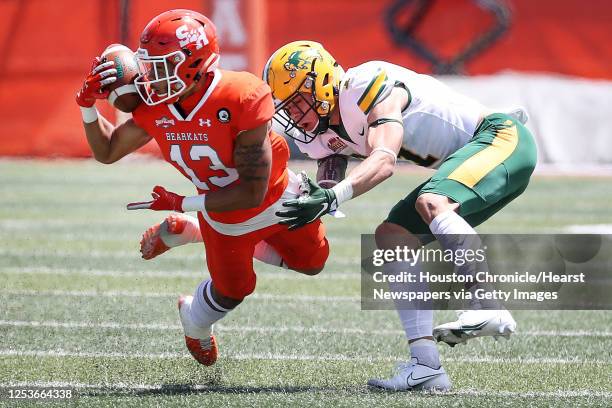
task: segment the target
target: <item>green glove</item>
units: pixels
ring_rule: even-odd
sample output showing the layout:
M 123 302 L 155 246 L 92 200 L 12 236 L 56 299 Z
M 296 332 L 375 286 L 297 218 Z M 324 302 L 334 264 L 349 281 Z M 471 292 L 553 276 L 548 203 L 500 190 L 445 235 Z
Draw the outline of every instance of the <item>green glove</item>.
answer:
M 308 178 L 308 185 L 310 192 L 306 195 L 302 196 L 297 199 L 289 200 L 283 203 L 283 206 L 291 208 L 290 210 L 276 212 L 276 216 L 286 218 L 278 223 L 288 225 L 290 230 L 298 228 L 314 221 L 327 214 L 336 210 L 338 206 L 335 192 L 331 189 L 326 189 L 321 187 L 315 182 Z

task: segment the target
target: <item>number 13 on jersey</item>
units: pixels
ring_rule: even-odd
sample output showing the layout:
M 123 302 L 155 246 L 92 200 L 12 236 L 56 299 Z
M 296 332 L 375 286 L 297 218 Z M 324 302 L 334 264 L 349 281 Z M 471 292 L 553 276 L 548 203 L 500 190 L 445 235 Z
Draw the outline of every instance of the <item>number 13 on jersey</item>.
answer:
M 238 179 L 238 173 L 236 169 L 226 167 L 221 161 L 216 151 L 208 145 L 192 145 L 189 152 L 189 158 L 193 161 L 198 161 L 207 158 L 210 162 L 209 169 L 215 171 L 222 171 L 227 175 L 223 176 L 211 176 L 205 181 L 199 179 L 194 170 L 189 167 L 183 159 L 179 145 L 173 144 L 170 150 L 170 159 L 178 165 L 191 179 L 195 186 L 202 190 L 211 190 L 206 181 L 207 181 L 218 187 L 225 187 Z

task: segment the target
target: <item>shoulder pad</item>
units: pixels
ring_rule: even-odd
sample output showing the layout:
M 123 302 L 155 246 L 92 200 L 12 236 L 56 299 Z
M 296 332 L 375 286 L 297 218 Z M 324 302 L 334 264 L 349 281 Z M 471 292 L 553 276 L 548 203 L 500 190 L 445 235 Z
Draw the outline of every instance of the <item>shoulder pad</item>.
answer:
M 346 98 L 352 100 L 365 115 L 368 115 L 372 108 L 387 97 L 393 88 L 395 82 L 389 76 L 387 72 L 382 65 L 373 61 L 358 66 L 349 70 L 345 79 L 341 85 L 341 93 L 344 93 Z

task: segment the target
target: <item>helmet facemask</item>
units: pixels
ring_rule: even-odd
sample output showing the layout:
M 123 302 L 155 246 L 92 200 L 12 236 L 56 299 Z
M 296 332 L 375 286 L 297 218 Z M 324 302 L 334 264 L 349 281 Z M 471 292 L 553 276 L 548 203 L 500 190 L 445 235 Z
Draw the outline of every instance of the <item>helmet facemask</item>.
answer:
M 341 79 L 344 75 L 344 71 L 331 55 L 318 43 L 311 41 L 302 40 L 289 43 L 281 47 L 272 54 L 264 67 L 263 78 L 270 87 L 275 100 L 276 112 L 274 118 L 283 128 L 288 136 L 302 143 L 309 143 L 329 128 L 330 119 L 337 106 Z M 304 129 L 305 125 L 311 129 Z
M 150 56 L 146 49 L 139 48 L 136 54 L 138 59 L 139 67 L 141 74 L 135 79 L 134 83 L 142 99 L 147 105 L 152 106 L 162 103 L 177 97 L 186 90 L 186 83 L 178 76 L 178 71 L 181 65 L 185 62 L 186 58 L 184 54 L 181 50 L 160 56 Z
M 295 92 L 285 99 L 276 105 L 274 120 L 275 120 L 283 127 L 286 134 L 290 137 L 302 143 L 310 143 L 320 134 L 325 132 L 329 127 L 329 117 L 331 113 L 328 101 L 320 101 L 316 96 L 316 79 L 317 73 L 314 71 L 315 59 L 312 64 L 312 68 Z M 304 129 L 300 124 L 311 110 L 315 113 L 317 120 L 317 125 L 309 129 Z M 293 115 L 289 114 L 293 111 Z

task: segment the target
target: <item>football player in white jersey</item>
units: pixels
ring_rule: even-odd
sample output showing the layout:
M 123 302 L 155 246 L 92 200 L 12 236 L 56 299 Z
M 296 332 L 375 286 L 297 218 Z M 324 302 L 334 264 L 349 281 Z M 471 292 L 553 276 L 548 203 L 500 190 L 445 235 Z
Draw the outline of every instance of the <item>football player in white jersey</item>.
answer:
M 321 44 L 310 41 L 296 41 L 279 48 L 268 60 L 263 75 L 272 90 L 276 105 L 276 119 L 302 152 L 315 160 L 341 156 L 358 156 L 364 158 L 343 180 L 327 189 L 311 181 L 309 197 L 285 202 L 288 210 L 278 213 L 291 228 L 298 228 L 338 208 L 341 204 L 366 192 L 393 175 L 397 157 L 404 158 L 422 166 L 438 169 L 433 176 L 393 207 L 386 220 L 375 231 L 377 246 L 385 250 L 404 246 L 418 248 L 436 239 L 443 248 L 454 250 L 479 247 L 481 241 L 473 227 L 483 222 L 523 192 L 535 167 L 537 154 L 533 137 L 524 126 L 526 115 L 521 109 L 509 114 L 492 111 L 476 101 L 454 92 L 434 78 L 382 61 L 366 62 L 345 72 Z M 369 386 L 391 390 L 449 390 L 451 384 L 440 362 L 434 339 L 454 345 L 479 336 L 509 336 L 517 326 L 510 313 L 496 302 L 472 303 L 474 309 L 461 312 L 457 321 L 433 328 L 433 310 L 420 310 L 418 305 L 397 308 L 410 346 L 411 361 L 399 366 L 398 374 L 387 380 L 370 379 Z M 385 273 L 419 272 L 419 262 L 395 262 L 385 264 Z M 456 268 L 456 273 L 468 274 L 473 265 Z M 403 284 L 390 284 L 390 290 L 402 290 Z

